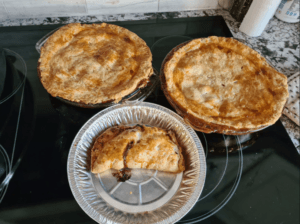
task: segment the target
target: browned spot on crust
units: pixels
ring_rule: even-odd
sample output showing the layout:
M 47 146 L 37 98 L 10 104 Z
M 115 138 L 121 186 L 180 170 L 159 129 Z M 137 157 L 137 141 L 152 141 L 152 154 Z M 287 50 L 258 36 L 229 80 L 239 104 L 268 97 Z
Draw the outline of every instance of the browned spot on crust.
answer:
M 269 87 L 268 90 L 272 95 L 273 97 L 276 96 L 276 92 L 272 91 Z
M 125 42 L 130 43 L 131 42 L 130 38 L 126 37 L 124 38 L 123 38 Z

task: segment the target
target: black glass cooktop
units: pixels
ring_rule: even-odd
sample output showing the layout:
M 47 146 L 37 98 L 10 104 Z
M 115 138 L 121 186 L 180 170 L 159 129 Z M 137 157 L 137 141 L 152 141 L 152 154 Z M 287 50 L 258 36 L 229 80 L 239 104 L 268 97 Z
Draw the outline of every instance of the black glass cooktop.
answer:
M 36 42 L 49 32 L 62 25 L 48 25 L 46 26 L 7 27 L 0 28 L 0 45 L 17 53 L 25 60 L 27 67 L 27 79 L 23 86 L 12 100 L 0 105 L 1 123 L 6 123 L 5 129 L 0 132 L 0 142 L 11 159 L 13 147 L 15 148 L 11 174 L 13 175 L 9 184 L 4 186 L 0 195 L 0 223 L 96 223 L 85 214 L 75 201 L 68 184 L 66 167 L 69 148 L 73 139 L 80 128 L 90 117 L 97 113 L 101 109 L 87 109 L 70 106 L 48 95 L 38 80 L 36 68 L 39 55 L 35 48 Z M 194 208 L 182 219 L 179 223 L 234 223 L 238 224 L 259 223 L 265 224 L 272 223 L 294 224 L 299 222 L 299 156 L 290 139 L 280 121 L 276 124 L 251 136 L 227 136 L 216 134 L 205 134 L 197 132 L 206 154 L 207 166 L 207 177 L 203 192 Z M 152 50 L 154 67 L 159 70 L 161 62 L 170 48 L 190 39 L 214 35 L 228 37 L 232 36 L 222 17 L 203 17 L 199 18 L 162 19 L 139 21 L 118 22 L 113 23 L 122 26 L 136 33 L 143 38 Z M 158 88 L 145 100 L 172 109 L 160 89 Z M 5 178 L 5 172 L 0 173 L 0 182 Z M 0 169 L 4 163 L 0 158 Z

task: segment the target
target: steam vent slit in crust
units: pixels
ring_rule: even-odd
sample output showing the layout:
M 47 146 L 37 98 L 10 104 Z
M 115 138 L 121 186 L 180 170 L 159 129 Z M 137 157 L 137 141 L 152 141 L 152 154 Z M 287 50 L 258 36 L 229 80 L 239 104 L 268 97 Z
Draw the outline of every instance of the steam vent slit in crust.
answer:
M 152 65 L 152 55 L 149 48 L 144 41 L 134 33 L 124 28 L 114 25 L 104 23 L 100 24 L 83 24 L 76 23 L 69 24 L 61 28 L 52 35 L 41 49 L 41 53 L 38 65 L 38 72 L 40 80 L 45 89 L 54 97 L 60 97 L 67 100 L 84 104 L 95 104 L 109 102 L 119 102 L 124 96 L 128 95 L 138 89 L 146 86 L 153 72 Z
M 149 127 L 137 125 L 135 126 L 116 126 L 108 129 L 97 138 L 93 146 L 91 153 L 91 167 L 93 173 L 100 173 L 110 169 L 123 170 L 121 169 L 128 168 L 132 169 L 134 168 L 151 169 L 175 173 L 179 173 L 185 170 L 184 161 L 182 154 L 181 148 L 178 143 L 175 135 L 172 131 L 168 131 L 155 127 Z
M 231 38 L 217 37 L 212 37 L 196 39 L 181 45 L 174 49 L 165 59 L 161 74 L 162 88 L 169 102 L 176 110 L 181 115 L 197 130 L 209 133 L 213 132 L 229 134 L 247 133 L 273 124 L 280 118 L 284 106 L 288 97 L 288 89 L 286 76 L 280 73 L 270 66 L 264 58 L 258 53 L 252 49 L 236 40 Z

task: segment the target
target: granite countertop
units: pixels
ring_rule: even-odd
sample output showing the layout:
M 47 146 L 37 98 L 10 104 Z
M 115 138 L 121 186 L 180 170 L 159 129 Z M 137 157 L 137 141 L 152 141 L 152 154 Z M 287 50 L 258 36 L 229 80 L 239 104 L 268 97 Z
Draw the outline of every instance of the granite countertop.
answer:
M 86 16 L 81 17 L 77 16 L 73 17 L 60 17 L 25 19 L 19 19 L 0 21 L 0 26 L 17 26 L 36 25 L 59 24 L 65 24 L 75 22 L 85 23 L 86 22 L 104 22 L 117 21 L 140 20 L 145 20 L 159 18 L 167 18 L 200 17 L 222 15 L 231 31 L 234 37 L 239 39 L 262 55 L 280 72 L 289 77 L 298 71 L 300 66 L 300 51 L 299 36 L 300 30 L 299 23 L 294 24 L 281 21 L 274 17 L 271 19 L 262 35 L 258 37 L 250 37 L 240 32 L 239 29 L 240 23 L 235 21 L 227 11 L 219 9 L 217 10 L 207 10 L 189 11 L 177 12 L 155 13 L 140 13 L 128 14 L 108 15 Z M 300 155 L 300 127 L 298 126 L 283 114 L 281 120 L 293 142 Z

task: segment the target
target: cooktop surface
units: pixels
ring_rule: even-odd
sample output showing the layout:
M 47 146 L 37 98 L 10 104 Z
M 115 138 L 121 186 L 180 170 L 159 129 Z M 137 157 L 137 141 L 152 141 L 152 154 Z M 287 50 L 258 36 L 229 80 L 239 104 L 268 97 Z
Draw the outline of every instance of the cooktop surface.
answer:
M 76 202 L 72 194 L 68 183 L 66 166 L 70 146 L 77 132 L 86 121 L 101 110 L 80 108 L 68 105 L 49 95 L 42 86 L 38 78 L 36 69 L 39 55 L 34 46 L 44 35 L 62 25 L 47 25 L 43 26 L 9 27 L 0 27 L 0 42 L 3 47 L 19 54 L 24 60 L 27 66 L 26 80 L 23 85 L 10 100 L 0 104 L 1 123 L 0 142 L 0 181 L 5 183 L 0 186 L 0 223 L 95 223 L 90 217 L 86 215 Z M 228 136 L 216 134 L 205 134 L 197 132 L 206 153 L 207 173 L 204 189 L 196 205 L 179 223 L 235 223 L 239 224 L 258 223 L 264 224 L 269 223 L 299 223 L 299 155 L 280 121 L 256 134 L 244 136 Z M 197 18 L 162 19 L 139 21 L 117 22 L 113 23 L 124 27 L 136 33 L 147 42 L 153 54 L 153 66 L 159 71 L 162 60 L 171 49 L 177 45 L 190 39 L 215 35 L 228 37 L 232 36 L 222 17 L 202 17 Z M 163 94 L 159 86 L 146 100 L 166 107 L 173 110 Z

